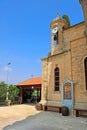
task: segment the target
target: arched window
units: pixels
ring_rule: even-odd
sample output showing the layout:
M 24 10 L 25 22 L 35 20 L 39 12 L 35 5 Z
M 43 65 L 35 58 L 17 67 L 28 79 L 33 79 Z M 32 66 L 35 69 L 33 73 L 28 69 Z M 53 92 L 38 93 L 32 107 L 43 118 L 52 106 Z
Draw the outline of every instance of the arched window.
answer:
M 59 91 L 59 68 L 57 66 L 55 69 L 55 73 L 54 71 L 55 75 L 55 91 Z
M 57 44 L 58 44 L 58 30 L 54 35 L 54 43 Z
M 86 89 L 87 91 L 87 56 L 84 61 L 85 69 L 85 77 Z

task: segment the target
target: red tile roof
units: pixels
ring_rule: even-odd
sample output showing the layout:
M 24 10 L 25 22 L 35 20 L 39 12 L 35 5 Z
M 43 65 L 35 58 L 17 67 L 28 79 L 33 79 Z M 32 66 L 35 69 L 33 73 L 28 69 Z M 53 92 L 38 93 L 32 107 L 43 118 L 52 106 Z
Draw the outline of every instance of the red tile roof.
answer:
M 42 83 L 42 78 L 40 77 L 34 77 L 32 78 L 31 78 L 22 82 L 21 81 L 18 85 L 17 83 L 16 86 L 20 86 L 31 85 L 41 85 Z

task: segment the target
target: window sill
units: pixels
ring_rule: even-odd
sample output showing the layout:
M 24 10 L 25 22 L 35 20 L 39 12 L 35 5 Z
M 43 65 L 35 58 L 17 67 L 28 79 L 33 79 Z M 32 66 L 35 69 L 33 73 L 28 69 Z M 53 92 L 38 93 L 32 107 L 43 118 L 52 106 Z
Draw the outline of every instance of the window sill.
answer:
M 87 94 L 87 90 L 83 92 L 85 93 L 83 94 Z
M 57 94 L 61 93 L 61 91 L 54 91 L 55 94 Z

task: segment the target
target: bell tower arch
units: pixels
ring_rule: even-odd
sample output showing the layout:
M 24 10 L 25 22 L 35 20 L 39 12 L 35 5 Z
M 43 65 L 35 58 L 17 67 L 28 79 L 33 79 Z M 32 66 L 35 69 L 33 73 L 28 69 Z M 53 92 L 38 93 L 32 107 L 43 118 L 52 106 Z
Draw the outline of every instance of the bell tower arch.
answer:
M 87 0 L 79 0 L 79 1 L 81 5 L 83 10 L 84 16 L 85 21 L 87 21 Z
M 84 15 L 85 25 L 85 34 L 87 38 L 87 0 L 79 0 L 80 3 L 82 7 Z
M 50 25 L 51 31 L 51 55 L 55 54 L 56 52 L 57 51 L 58 52 L 59 50 L 60 52 L 63 46 L 63 31 L 66 27 L 67 29 L 68 24 L 67 23 L 64 19 L 58 17 L 56 18 L 52 21 Z

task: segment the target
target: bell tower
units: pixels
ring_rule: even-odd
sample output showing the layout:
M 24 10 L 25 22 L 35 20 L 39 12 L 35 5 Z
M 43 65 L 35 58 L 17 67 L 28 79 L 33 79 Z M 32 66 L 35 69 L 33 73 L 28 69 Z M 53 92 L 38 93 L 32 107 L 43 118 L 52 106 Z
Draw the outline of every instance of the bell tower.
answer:
M 79 0 L 80 3 L 82 7 L 84 15 L 85 25 L 85 33 L 87 38 L 87 0 Z
M 66 27 L 67 28 L 68 25 L 66 21 L 63 19 L 59 17 L 56 18 L 52 21 L 50 25 L 51 31 L 51 55 L 53 55 L 61 51 L 63 47 L 63 31 Z

